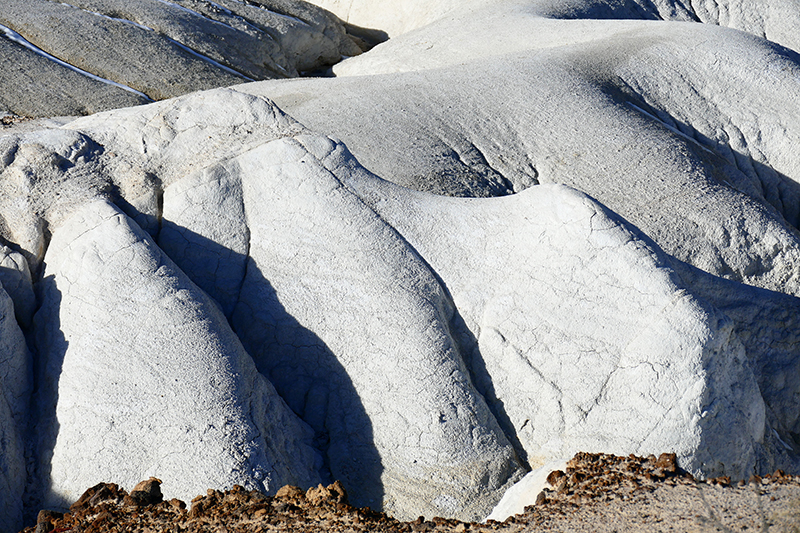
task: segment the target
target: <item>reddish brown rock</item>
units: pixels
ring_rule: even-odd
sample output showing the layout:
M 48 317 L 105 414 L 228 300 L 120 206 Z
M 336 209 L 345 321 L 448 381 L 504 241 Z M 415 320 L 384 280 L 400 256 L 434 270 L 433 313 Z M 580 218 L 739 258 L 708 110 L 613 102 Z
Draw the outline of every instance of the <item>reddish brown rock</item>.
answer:
M 180 500 L 163 501 L 159 480 L 152 478 L 137 484 L 129 494 L 114 484 L 102 483 L 88 489 L 66 514 L 46 510 L 39 513 L 36 526 L 27 527 L 23 533 L 83 532 L 88 533 L 122 533 L 130 531 L 178 531 L 186 533 L 283 533 L 287 532 L 408 533 L 481 532 L 500 531 L 506 533 L 546 531 L 591 531 L 602 522 L 593 517 L 576 530 L 570 526 L 572 517 L 585 514 L 587 509 L 595 509 L 599 516 L 611 505 L 619 505 L 623 502 L 641 502 L 667 487 L 697 492 L 702 485 L 711 491 L 751 491 L 756 489 L 731 487 L 729 478 L 717 478 L 701 484 L 679 468 L 673 454 L 644 458 L 633 456 L 622 457 L 605 454 L 580 453 L 567 463 L 566 471 L 553 472 L 548 480 L 557 490 L 547 489 L 540 494 L 535 505 L 526 507 L 525 513 L 511 517 L 504 522 L 469 523 L 438 517 L 403 523 L 385 514 L 348 505 L 345 488 L 338 482 L 325 486 L 319 485 L 304 491 L 300 487 L 284 486 L 273 498 L 237 485 L 227 491 L 209 489 L 206 494 L 193 498 L 190 512 Z M 752 478 L 760 492 L 787 485 L 800 486 L 800 480 L 780 471 L 768 476 Z M 660 524 L 672 524 L 662 516 L 653 515 L 638 532 L 662 531 Z M 698 511 L 693 505 L 690 510 L 692 518 Z
M 134 487 L 130 494 L 124 497 L 123 504 L 128 506 L 139 507 L 157 503 L 163 501 L 163 496 L 160 489 L 161 480 L 151 477 L 149 480 L 140 482 Z

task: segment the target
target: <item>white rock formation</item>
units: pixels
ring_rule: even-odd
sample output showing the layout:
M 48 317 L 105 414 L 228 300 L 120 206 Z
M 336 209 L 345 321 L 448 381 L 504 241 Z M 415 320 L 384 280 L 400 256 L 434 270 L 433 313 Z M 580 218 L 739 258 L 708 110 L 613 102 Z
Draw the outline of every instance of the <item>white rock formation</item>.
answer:
M 172 97 L 195 91 L 255 80 L 292 77 L 307 71 L 323 70 L 347 56 L 359 55 L 365 43 L 348 35 L 341 21 L 329 12 L 300 0 L 260 0 L 256 1 L 222 0 L 215 2 L 191 0 L 70 0 L 66 2 L 46 0 L 6 0 L 0 13 L 0 57 L 6 67 L 0 71 L 0 112 L 27 116 L 80 115 Z
M 0 287 L 0 530 L 7 531 L 19 529 L 23 513 L 23 498 L 26 482 L 26 467 L 24 437 L 29 415 L 28 403 L 30 399 L 31 388 L 30 369 L 31 361 L 22 332 L 14 316 L 14 303 L 6 290 Z M 0 281 L 7 279 L 6 271 L 8 267 L 0 266 Z M 3 255 L 1 261 L 6 262 L 10 255 Z
M 700 22 L 728 27 L 747 32 L 796 50 L 800 47 L 800 41 L 796 30 L 800 17 L 796 4 L 791 0 L 694 0 L 687 2 L 675 0 L 508 0 L 499 2 L 491 0 L 469 0 L 465 1 L 445 0 L 408 0 L 401 2 L 388 2 L 381 0 L 309 0 L 314 4 L 332 12 L 350 24 L 371 28 L 380 28 L 393 37 L 406 33 L 440 20 L 473 14 L 477 8 L 486 7 L 495 12 L 505 11 L 508 6 L 516 4 L 527 12 L 554 19 L 633 19 Z M 501 41 L 509 37 L 509 32 L 497 32 L 496 37 Z M 539 35 L 527 35 L 528 39 L 539 40 Z M 479 23 L 485 13 L 473 18 Z
M 49 507 L 74 502 L 85 488 L 110 477 L 125 487 L 151 475 L 164 477 L 164 490 L 189 501 L 206 486 L 230 486 L 235 483 L 271 492 L 287 483 L 305 485 L 317 484 L 317 454 L 310 448 L 310 431 L 294 417 L 266 379 L 259 374 L 213 302 L 187 278 L 134 222 L 112 204 L 99 200 L 77 210 L 55 232 L 49 246 L 41 286 L 42 300 L 35 324 L 37 351 L 44 363 L 38 371 L 39 386 L 37 430 L 40 476 L 50 483 L 43 502 Z
M 482 519 L 525 471 L 580 451 L 649 454 L 676 452 L 681 466 L 699 476 L 726 474 L 736 478 L 777 468 L 799 473 L 800 317 L 800 160 L 794 147 L 800 138 L 800 60 L 794 52 L 736 30 L 686 22 L 574 19 L 611 8 L 602 2 L 511 2 L 452 13 L 341 65 L 338 79 L 281 80 L 220 89 L 78 119 L 59 128 L 0 136 L 0 305 L 5 362 L 0 367 L 1 484 L 9 529 L 18 528 L 22 505 L 61 505 L 100 480 L 129 485 L 152 474 L 164 480 L 165 495 L 189 498 L 210 486 L 248 485 L 271 491 L 282 483 L 309 484 L 341 478 L 356 504 L 383 508 L 403 518 L 438 515 Z M 18 474 L 28 466 L 28 494 Z M 33 393 L 26 379 L 35 360 Z
M 504 494 L 501 500 L 487 517 L 485 521 L 492 520 L 501 522 L 514 515 L 524 513 L 525 507 L 535 504 L 538 496 L 545 488 L 553 488 L 547 481 L 549 474 L 557 470 L 565 470 L 568 460 L 561 459 L 549 462 L 527 474 Z

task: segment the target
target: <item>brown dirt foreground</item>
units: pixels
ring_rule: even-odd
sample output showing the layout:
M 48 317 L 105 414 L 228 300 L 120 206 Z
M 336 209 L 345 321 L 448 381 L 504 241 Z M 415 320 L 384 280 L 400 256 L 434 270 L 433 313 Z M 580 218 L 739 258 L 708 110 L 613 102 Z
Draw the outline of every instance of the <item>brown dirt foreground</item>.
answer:
M 303 491 L 297 487 L 283 486 L 273 498 L 236 486 L 229 491 L 208 490 L 207 495 L 195 497 L 189 508 L 180 500 L 163 501 L 159 481 L 154 478 L 140 483 L 129 493 L 114 484 L 102 483 L 90 488 L 64 514 L 45 510 L 39 513 L 36 526 L 25 528 L 24 533 L 210 532 L 242 532 L 502 532 L 572 531 L 579 532 L 743 531 L 800 532 L 800 477 L 784 475 L 780 470 L 769 476 L 752 478 L 732 485 L 729 478 L 721 478 L 700 482 L 678 468 L 673 454 L 645 457 L 579 453 L 569 462 L 565 472 L 555 471 L 547 478 L 553 488 L 540 493 L 534 506 L 504 522 L 468 523 L 439 518 L 402 522 L 382 513 L 350 506 L 344 489 L 339 482 Z

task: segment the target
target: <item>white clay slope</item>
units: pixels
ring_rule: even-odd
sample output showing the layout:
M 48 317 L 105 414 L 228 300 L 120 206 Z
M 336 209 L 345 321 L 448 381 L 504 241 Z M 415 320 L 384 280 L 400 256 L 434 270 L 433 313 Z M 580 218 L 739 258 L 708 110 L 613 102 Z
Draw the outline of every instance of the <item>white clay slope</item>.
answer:
M 441 515 L 473 520 L 485 517 L 526 470 L 580 451 L 649 454 L 676 452 L 681 466 L 699 476 L 745 477 L 779 468 L 798 474 L 800 367 L 799 222 L 800 61 L 795 53 L 753 36 L 719 26 L 682 22 L 574 19 L 608 7 L 600 2 L 495 2 L 479 10 L 454 12 L 337 67 L 342 78 L 258 82 L 85 117 L 55 129 L 0 136 L 1 314 L 0 423 L 0 529 L 19 530 L 22 513 L 66 504 L 100 480 L 131 485 L 151 475 L 162 479 L 165 496 L 190 499 L 210 486 L 226 489 L 236 483 L 273 492 L 284 482 L 303 486 L 341 479 L 354 503 L 386 510 L 401 518 Z
M 46 364 L 36 372 L 40 383 L 37 432 L 39 450 L 45 460 L 40 463 L 40 475 L 51 484 L 43 502 L 48 507 L 74 502 L 85 488 L 110 477 L 123 486 L 131 486 L 144 476 L 162 476 L 164 490 L 188 501 L 206 485 L 229 486 L 236 483 L 271 492 L 287 483 L 307 485 L 317 483 L 317 455 L 310 446 L 310 431 L 291 414 L 264 377 L 259 374 L 213 302 L 179 271 L 136 224 L 111 204 L 98 200 L 75 212 L 53 236 L 45 261 L 41 308 L 36 316 L 37 350 Z

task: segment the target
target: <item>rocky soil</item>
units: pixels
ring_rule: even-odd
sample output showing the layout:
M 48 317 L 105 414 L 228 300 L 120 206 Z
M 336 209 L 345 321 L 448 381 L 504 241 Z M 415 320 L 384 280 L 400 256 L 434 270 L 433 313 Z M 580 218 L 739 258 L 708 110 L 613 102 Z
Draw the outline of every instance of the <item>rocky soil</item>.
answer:
M 504 522 L 471 523 L 438 517 L 401 522 L 386 514 L 349 505 L 344 486 L 338 481 L 326 487 L 320 485 L 304 491 L 295 486 L 283 486 L 274 497 L 237 486 L 227 491 L 208 489 L 206 496 L 196 496 L 189 505 L 177 499 L 163 500 L 159 479 L 153 478 L 139 483 L 129 492 L 113 483 L 102 483 L 90 488 L 64 513 L 47 510 L 39 511 L 36 525 L 25 528 L 23 533 L 72 532 L 112 533 L 126 531 L 215 532 L 281 532 L 285 531 L 376 532 L 447 532 L 622 531 L 797 531 L 800 526 L 800 477 L 787 475 L 779 470 L 771 475 L 733 482 L 727 476 L 700 482 L 678 467 L 674 453 L 646 457 L 580 453 L 567 463 L 566 471 L 553 471 L 548 478 L 549 485 L 522 514 L 511 517 Z

